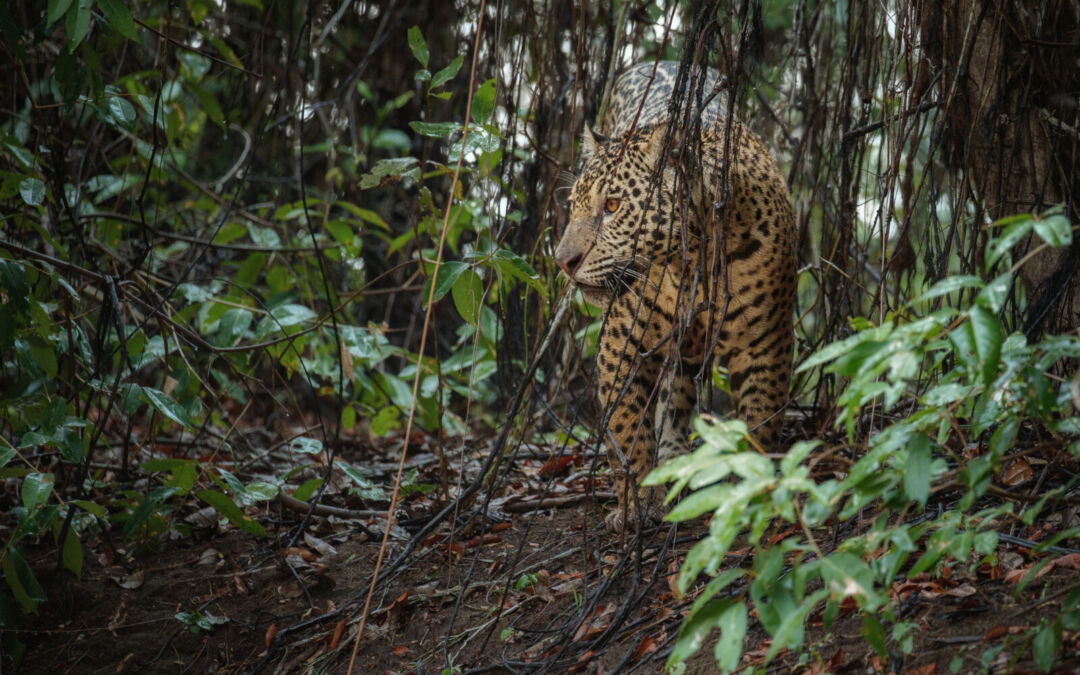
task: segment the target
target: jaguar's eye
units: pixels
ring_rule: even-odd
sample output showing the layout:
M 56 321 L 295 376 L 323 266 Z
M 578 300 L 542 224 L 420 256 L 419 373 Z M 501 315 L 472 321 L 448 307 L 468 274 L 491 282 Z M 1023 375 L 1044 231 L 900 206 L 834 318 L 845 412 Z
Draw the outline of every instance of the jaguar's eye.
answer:
M 620 205 L 620 200 L 617 198 L 610 197 L 605 200 L 604 205 L 604 210 L 608 213 L 613 213 L 617 211 Z

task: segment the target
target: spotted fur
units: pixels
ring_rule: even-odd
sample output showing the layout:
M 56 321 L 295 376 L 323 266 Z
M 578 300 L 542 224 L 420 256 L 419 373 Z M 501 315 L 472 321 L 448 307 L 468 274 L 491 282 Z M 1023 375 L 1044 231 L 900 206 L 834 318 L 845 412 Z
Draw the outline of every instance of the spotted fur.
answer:
M 705 79 L 703 86 L 676 86 L 677 62 L 637 65 L 619 77 L 600 131 L 611 138 L 597 138 L 587 128 L 583 144 L 584 166 L 572 188 L 570 220 L 554 255 L 557 263 L 591 303 L 607 308 L 597 354 L 599 402 L 605 410 L 607 455 L 619 493 L 619 507 L 608 519 L 609 526 L 619 529 L 652 499 L 648 489 L 629 490 L 660 460 L 685 451 L 687 427 L 698 399 L 695 383 L 709 354 L 728 369 L 737 415 L 748 423 L 756 440 L 767 448 L 777 444 L 790 378 L 796 269 L 797 227 L 788 189 L 769 150 L 740 122 L 724 120 L 721 97 L 709 98 L 718 77 L 710 70 L 696 75 Z M 670 106 L 675 92 L 687 92 L 677 106 Z

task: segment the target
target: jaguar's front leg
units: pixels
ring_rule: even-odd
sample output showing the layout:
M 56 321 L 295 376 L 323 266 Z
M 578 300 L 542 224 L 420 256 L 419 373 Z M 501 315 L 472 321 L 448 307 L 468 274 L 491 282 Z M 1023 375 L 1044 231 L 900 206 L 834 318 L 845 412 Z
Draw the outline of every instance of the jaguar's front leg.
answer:
M 608 462 L 615 478 L 618 506 L 606 519 L 607 528 L 620 532 L 627 523 L 635 523 L 641 514 L 647 512 L 651 502 L 652 490 L 639 484 L 653 466 L 656 446 L 654 420 L 651 409 L 658 372 L 656 359 L 643 358 L 640 343 L 630 326 L 634 325 L 633 315 L 621 313 L 616 305 L 606 320 L 600 336 L 597 360 L 599 375 L 599 405 L 606 414 L 605 440 Z
M 688 436 L 692 417 L 696 409 L 697 393 L 690 369 L 697 368 L 675 356 L 667 358 L 660 367 L 660 384 L 659 395 L 655 409 L 656 436 L 658 440 L 657 457 L 657 465 L 661 464 L 677 456 L 688 453 L 690 447 Z

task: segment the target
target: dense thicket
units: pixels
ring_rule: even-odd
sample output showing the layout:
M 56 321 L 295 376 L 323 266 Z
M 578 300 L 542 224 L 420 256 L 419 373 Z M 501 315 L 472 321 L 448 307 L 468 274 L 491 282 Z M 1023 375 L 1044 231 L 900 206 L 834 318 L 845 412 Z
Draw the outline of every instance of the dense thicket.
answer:
M 418 430 L 451 448 L 460 439 L 493 438 L 482 475 L 455 486 L 452 453 L 441 458 L 444 473 L 437 509 L 407 546 L 388 562 L 380 583 L 408 564 L 423 538 L 487 516 L 487 501 L 466 502 L 463 516 L 453 499 L 494 490 L 523 441 L 584 442 L 599 413 L 587 401 L 597 311 L 573 300 L 568 320 L 555 310 L 570 292 L 548 259 L 564 220 L 577 139 L 585 122 L 596 121 L 618 68 L 649 58 L 706 63 L 721 72 L 731 109 L 773 148 L 786 171 L 803 234 L 798 300 L 798 372 L 791 407 L 790 439 L 826 433 L 838 420 L 856 454 L 916 449 L 927 484 L 879 484 L 859 504 L 888 504 L 906 496 L 922 507 L 935 486 L 951 480 L 981 497 L 1013 439 L 1045 435 L 1063 449 L 1073 428 L 1050 423 L 1073 415 L 1050 367 L 1076 357 L 1073 344 L 1035 345 L 1041 335 L 1075 327 L 1077 247 L 1070 228 L 1077 220 L 1080 72 L 1075 59 L 1080 11 L 1069 1 L 872 3 L 803 0 L 734 3 L 241 2 L 224 5 L 199 0 L 128 6 L 119 0 L 9 2 L 0 10 L 0 506 L 5 514 L 0 626 L 15 626 L 58 590 L 44 588 L 25 551 L 49 543 L 59 565 L 78 576 L 85 546 L 111 538 L 147 545 L 167 533 L 191 534 L 182 517 L 199 505 L 212 507 L 237 528 L 265 536 L 250 507 L 283 494 L 310 501 L 334 490 L 333 474 L 382 510 L 398 494 L 398 480 L 377 486 L 364 476 L 378 441 Z M 984 471 L 961 474 L 949 429 L 962 429 L 983 446 L 1002 428 Z M 881 435 L 883 404 L 893 421 L 936 404 L 951 415 L 912 423 L 904 437 Z M 874 361 L 873 345 L 911 346 L 909 362 Z M 1006 404 L 994 392 L 1019 392 L 1024 381 L 1036 381 L 1039 396 Z M 866 361 L 835 362 L 841 352 L 819 349 L 845 338 Z M 23 646 L 14 632 L 2 635 L 6 660 Z M 360 450 L 342 458 L 343 438 L 361 438 Z M 545 665 L 563 667 L 577 656 L 569 649 Z M 908 323 L 937 317 L 924 334 Z M 921 298 L 938 281 L 963 278 Z M 302 526 L 280 536 L 283 546 L 296 538 Z M 988 226 L 1012 214 L 1041 214 Z M 852 502 L 833 521 L 852 519 Z

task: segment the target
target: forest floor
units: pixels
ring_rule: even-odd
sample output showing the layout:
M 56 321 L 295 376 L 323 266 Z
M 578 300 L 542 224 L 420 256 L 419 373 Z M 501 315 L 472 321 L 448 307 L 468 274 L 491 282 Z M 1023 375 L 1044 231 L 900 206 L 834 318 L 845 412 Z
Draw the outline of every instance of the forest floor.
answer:
M 473 512 L 490 496 L 485 519 L 476 518 L 452 535 L 446 524 L 421 540 L 402 565 L 392 565 L 429 516 L 440 508 L 442 466 L 464 467 L 465 480 L 478 475 L 489 442 L 441 449 L 429 437 L 416 443 L 408 461 L 411 487 L 390 536 L 382 567 L 392 574 L 377 585 L 353 673 L 440 673 L 450 663 L 460 672 L 660 672 L 677 634 L 679 623 L 704 585 L 701 581 L 680 599 L 673 589 L 679 566 L 689 547 L 707 531 L 701 520 L 682 526 L 660 525 L 636 538 L 610 534 L 603 529 L 604 501 L 586 493 L 611 491 L 605 475 L 592 480 L 591 459 L 579 456 L 552 463 L 551 448 L 524 445 L 493 493 L 482 492 L 462 513 Z M 276 500 L 246 510 L 268 530 L 266 539 L 242 533 L 193 500 L 172 515 L 192 532 L 136 544 L 88 538 L 82 579 L 56 573 L 56 547 L 45 541 L 26 552 L 50 600 L 25 620 L 19 637 L 27 646 L 19 671 L 37 673 L 346 673 L 385 525 L 376 502 L 361 500 L 337 472 L 322 501 L 342 511 L 313 517 L 303 535 L 296 537 L 303 513 Z M 908 631 L 892 636 L 884 660 L 862 637 L 863 624 L 852 604 L 826 631 L 820 611 L 808 619 L 810 651 L 800 660 L 784 652 L 768 666 L 769 672 L 852 673 L 1038 672 L 1031 658 L 1029 629 L 1058 614 L 1060 599 L 1080 581 L 1080 554 L 1056 553 L 1044 575 L 1018 593 L 1018 582 L 1038 559 L 1018 540 L 999 543 L 995 562 L 951 561 L 940 577 L 921 575 L 896 581 L 892 589 Z M 374 447 L 344 443 L 338 454 L 366 471 L 376 485 L 392 485 L 401 439 Z M 741 665 L 763 664 L 769 647 L 768 637 L 752 620 Z M 1056 664 L 1062 673 L 1080 670 L 1080 638 L 1068 632 Z M 711 641 L 688 663 L 688 672 L 715 672 Z M 1016 535 L 1036 540 L 1064 525 L 1059 520 Z

